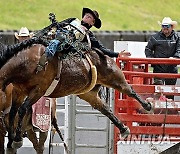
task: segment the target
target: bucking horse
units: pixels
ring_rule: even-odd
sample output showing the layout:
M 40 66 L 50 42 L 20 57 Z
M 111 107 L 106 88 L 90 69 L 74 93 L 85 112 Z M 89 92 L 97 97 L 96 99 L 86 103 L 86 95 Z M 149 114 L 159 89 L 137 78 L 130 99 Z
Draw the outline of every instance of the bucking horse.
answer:
M 114 60 L 96 48 L 87 50 L 80 48 L 77 52 L 68 48 L 64 51 L 58 52 L 52 57 L 43 61 L 42 69 L 38 68 L 45 54 L 45 49 L 48 44 L 47 41 L 38 37 L 33 38 L 11 46 L 5 46 L 1 45 L 0 62 L 0 87 L 3 91 L 9 83 L 12 83 L 16 88 L 21 89 L 22 96 L 24 96 L 24 102 L 21 106 L 18 111 L 19 118 L 13 145 L 19 148 L 22 144 L 22 121 L 24 116 L 31 106 L 43 96 L 47 96 L 53 98 L 63 97 L 72 94 L 76 95 L 80 98 L 88 102 L 93 108 L 98 110 L 110 119 L 119 130 L 122 137 L 127 137 L 130 132 L 129 128 L 126 126 L 115 116 L 106 103 L 101 100 L 98 94 L 101 86 L 104 86 L 109 88 L 113 88 L 137 100 L 141 104 L 143 108 L 149 111 L 151 110 L 151 104 L 141 99 L 141 98 L 126 81 L 124 75 L 121 70 L 116 64 Z

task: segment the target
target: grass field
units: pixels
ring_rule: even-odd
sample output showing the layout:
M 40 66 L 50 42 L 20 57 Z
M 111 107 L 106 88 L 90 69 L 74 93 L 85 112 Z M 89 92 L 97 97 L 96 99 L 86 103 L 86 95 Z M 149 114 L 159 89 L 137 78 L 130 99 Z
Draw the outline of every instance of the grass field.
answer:
M 179 0 L 125 0 L 5 0 L 0 0 L 0 11 L 1 9 L 0 18 L 1 23 L 0 26 L 0 30 L 18 30 L 20 27 L 25 26 L 32 30 L 36 30 L 49 25 L 48 14 L 51 12 L 57 13 L 56 14 L 58 21 L 62 20 L 69 17 L 76 17 L 81 18 L 81 11 L 83 7 L 89 7 L 96 10 L 100 13 L 100 17 L 103 23 L 101 30 L 148 30 L 152 31 L 157 30 L 160 28 L 156 21 L 161 21 L 164 16 L 169 16 L 180 23 L 180 5 Z M 180 26 L 178 26 L 176 30 L 180 30 Z M 94 28 L 93 30 L 98 30 Z

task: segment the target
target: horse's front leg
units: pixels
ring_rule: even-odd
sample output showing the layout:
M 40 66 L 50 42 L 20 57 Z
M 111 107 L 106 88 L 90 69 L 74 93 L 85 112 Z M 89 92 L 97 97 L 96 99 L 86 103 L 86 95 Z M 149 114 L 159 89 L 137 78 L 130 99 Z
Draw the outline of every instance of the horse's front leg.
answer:
M 121 137 L 125 138 L 129 135 L 130 131 L 128 127 L 123 124 L 112 112 L 109 107 L 102 102 L 97 93 L 99 92 L 96 91 L 91 91 L 85 94 L 79 95 L 78 97 L 90 103 L 90 104 L 93 108 L 98 110 L 103 114 L 109 118 L 120 131 L 121 135 Z
M 25 101 L 21 106 L 18 111 L 18 122 L 16 130 L 16 135 L 13 142 L 12 147 L 16 149 L 20 148 L 21 147 L 23 143 L 22 142 L 22 122 L 28 108 L 29 102 L 30 101 L 26 99 Z
M 28 97 L 26 98 L 24 102 L 20 107 L 18 111 L 18 124 L 16 130 L 16 135 L 14 139 L 13 144 L 12 146 L 17 149 L 18 147 L 19 149 L 22 145 L 22 125 L 23 119 L 27 111 L 31 108 L 34 103 L 38 101 L 43 94 L 41 95 L 42 94 L 37 91 L 41 89 L 37 88 L 33 90 L 32 90 Z
M 12 149 L 12 145 L 14 138 L 14 123 L 15 119 L 18 109 L 14 104 L 15 104 L 17 103 L 12 103 L 12 105 L 9 115 L 8 130 L 8 140 L 6 152 L 7 154 L 10 153 L 15 153 L 16 150 L 13 148 Z
M 4 150 L 5 134 L 6 135 L 5 125 L 4 118 L 6 117 L 2 116 L 1 117 L 1 112 L 0 115 L 0 154 L 4 154 L 5 151 Z

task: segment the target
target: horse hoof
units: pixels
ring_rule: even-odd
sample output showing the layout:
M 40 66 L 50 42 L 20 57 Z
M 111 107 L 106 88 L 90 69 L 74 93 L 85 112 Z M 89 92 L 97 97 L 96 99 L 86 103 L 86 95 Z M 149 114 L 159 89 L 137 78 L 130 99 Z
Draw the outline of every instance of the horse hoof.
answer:
M 126 126 L 124 127 L 125 131 L 121 133 L 121 138 L 126 139 L 130 133 L 130 129 Z
M 151 111 L 153 109 L 152 104 L 153 103 L 147 102 L 147 104 L 143 106 L 146 111 Z
M 13 141 L 12 146 L 12 147 L 16 149 L 20 148 L 23 144 L 23 141 L 18 141 L 20 142 Z
M 154 104 L 151 103 L 151 110 L 145 112 L 148 114 L 153 114 L 154 112 Z
M 7 148 L 6 150 L 6 154 L 13 154 L 17 153 L 17 150 L 13 148 Z
M 64 141 L 64 146 L 66 154 L 70 154 L 70 152 L 66 143 Z

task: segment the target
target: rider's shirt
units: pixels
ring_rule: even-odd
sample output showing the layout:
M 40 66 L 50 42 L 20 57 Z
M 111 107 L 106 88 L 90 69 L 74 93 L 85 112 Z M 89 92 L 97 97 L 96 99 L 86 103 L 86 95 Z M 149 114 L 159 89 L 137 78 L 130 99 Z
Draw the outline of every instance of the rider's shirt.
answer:
M 86 34 L 88 33 L 89 34 L 85 36 L 89 36 L 89 39 L 91 44 L 91 48 L 97 48 L 103 52 L 104 54 L 109 56 L 110 57 L 118 57 L 118 53 L 115 52 L 109 49 L 105 48 L 101 42 L 97 40 L 93 33 L 89 30 L 88 31 L 87 29 Z M 61 29 L 62 28 L 66 26 L 75 20 L 77 19 L 75 18 L 70 18 L 66 19 L 58 23 L 58 25 Z M 85 37 L 83 41 L 86 41 L 84 40 L 88 41 L 88 39 L 86 40 L 87 37 Z
M 84 37 L 85 38 L 87 30 L 87 28 L 81 25 L 81 21 L 77 18 L 71 22 L 69 26 L 72 30 L 73 28 L 73 31 L 75 35 L 76 39 L 81 40 L 79 41 L 83 41 Z

